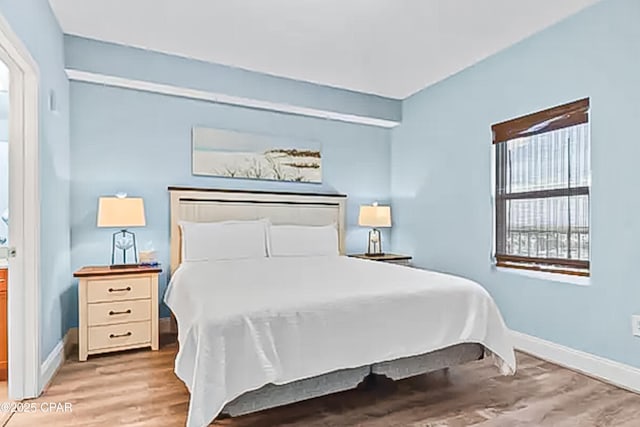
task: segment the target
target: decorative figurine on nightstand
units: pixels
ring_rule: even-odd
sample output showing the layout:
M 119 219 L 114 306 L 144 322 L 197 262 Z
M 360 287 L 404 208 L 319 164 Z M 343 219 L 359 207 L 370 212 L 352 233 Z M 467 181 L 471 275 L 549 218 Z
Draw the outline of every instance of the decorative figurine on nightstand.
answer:
M 391 227 L 391 211 L 389 206 L 379 206 L 377 202 L 375 202 L 371 205 L 366 205 L 360 206 L 359 217 L 359 225 L 364 226 L 373 227 L 369 232 L 367 251 L 366 256 L 383 256 L 384 254 L 382 247 L 382 240 L 380 230 L 376 227 Z
M 144 250 L 141 250 L 139 254 L 140 258 L 140 266 L 146 266 L 155 267 L 160 265 L 156 257 L 156 252 L 154 249 L 152 242 L 148 242 L 146 245 Z

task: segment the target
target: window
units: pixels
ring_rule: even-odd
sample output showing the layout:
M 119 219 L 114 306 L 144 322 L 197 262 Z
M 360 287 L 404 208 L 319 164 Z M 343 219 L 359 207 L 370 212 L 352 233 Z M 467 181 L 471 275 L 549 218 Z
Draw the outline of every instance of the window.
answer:
M 589 276 L 590 262 L 590 238 L 589 213 L 591 174 L 590 169 L 589 98 L 501 123 L 492 126 L 495 157 L 495 258 L 497 266 L 531 269 Z

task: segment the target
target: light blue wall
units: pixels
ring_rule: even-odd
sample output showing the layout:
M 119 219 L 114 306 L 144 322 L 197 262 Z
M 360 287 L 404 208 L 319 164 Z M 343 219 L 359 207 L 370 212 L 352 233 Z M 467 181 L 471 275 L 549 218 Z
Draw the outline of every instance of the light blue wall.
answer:
M 483 284 L 493 294 L 510 328 L 577 349 L 640 367 L 640 338 L 631 337 L 630 315 L 640 312 L 640 276 L 637 267 L 640 256 L 640 199 L 638 195 L 640 146 L 637 127 L 640 113 L 640 3 L 636 0 L 606 0 L 531 38 L 409 98 L 404 104 L 403 123 L 392 135 L 392 192 L 395 220 L 392 238 L 395 250 L 412 253 L 419 265 L 472 278 Z M 592 233 L 592 276 L 590 286 L 551 282 L 492 270 L 489 258 L 491 249 L 491 124 L 587 96 L 591 97 L 592 165 L 591 229 Z
M 64 70 L 64 48 L 62 32 L 46 0 L 0 0 L 0 12 L 23 42 L 39 66 L 40 78 L 40 147 L 41 235 L 40 299 L 41 307 L 41 360 L 45 359 L 67 330 L 63 313 L 69 309 L 68 294 L 70 286 L 69 227 L 69 138 L 68 83 Z M 55 92 L 58 108 L 56 113 L 48 110 L 48 96 L 51 91 Z
M 159 83 L 174 85 L 229 95 L 331 111 L 394 121 L 401 120 L 401 102 L 397 100 L 278 77 L 221 65 L 192 60 L 176 56 L 73 36 L 66 35 L 65 40 L 67 68 Z
M 152 241 L 166 270 L 169 266 L 169 202 L 167 185 L 179 185 L 218 188 L 241 188 L 314 192 L 340 192 L 348 195 L 348 224 L 347 246 L 350 251 L 364 251 L 367 230 L 357 227 L 358 204 L 389 200 L 390 180 L 389 164 L 390 130 L 220 105 L 199 101 L 84 83 L 71 82 L 71 196 L 72 268 L 109 262 L 110 236 L 113 230 L 97 229 L 96 224 L 97 197 L 125 190 L 129 195 L 144 197 L 148 227 L 135 229 L 140 243 Z M 239 180 L 191 176 L 191 128 L 196 125 L 232 129 L 291 138 L 314 139 L 323 143 L 323 185 L 263 181 Z M 76 310 L 68 310 L 68 327 L 78 324 Z M 164 273 L 160 281 L 163 292 L 168 277 Z M 168 312 L 164 307 L 160 315 L 167 316 Z

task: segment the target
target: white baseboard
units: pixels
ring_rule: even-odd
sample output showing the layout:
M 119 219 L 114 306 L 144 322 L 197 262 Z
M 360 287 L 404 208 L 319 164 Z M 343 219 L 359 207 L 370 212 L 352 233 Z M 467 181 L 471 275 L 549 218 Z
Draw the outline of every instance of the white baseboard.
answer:
M 77 328 L 70 328 L 63 338 L 56 345 L 42 364 L 40 368 L 40 380 L 41 390 L 44 390 L 49 384 L 66 359 L 74 345 L 77 343 Z
M 41 389 L 44 390 L 48 385 L 61 365 L 63 364 L 65 359 L 64 350 L 64 340 L 59 341 L 43 363 L 41 364 L 40 371 L 40 379 Z
M 517 349 L 539 358 L 576 371 L 633 392 L 640 393 L 640 369 L 604 358 L 567 347 L 516 331 L 512 331 L 512 337 L 514 345 Z

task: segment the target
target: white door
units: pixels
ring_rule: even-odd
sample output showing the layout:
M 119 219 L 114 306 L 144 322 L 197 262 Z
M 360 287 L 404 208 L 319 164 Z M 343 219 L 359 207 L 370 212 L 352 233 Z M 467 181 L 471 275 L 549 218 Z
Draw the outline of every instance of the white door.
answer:
M 13 252 L 10 248 L 9 229 L 9 114 L 9 70 L 5 63 L 0 60 L 0 383 L 0 393 L 3 399 L 7 399 L 8 357 L 7 294 L 9 277 L 8 270 L 9 259 Z
M 0 262 L 8 263 L 10 276 L 7 292 L 8 347 L 9 397 L 15 399 L 38 397 L 47 380 L 41 377 L 39 311 L 40 226 L 39 157 L 39 73 L 37 65 L 20 39 L 13 31 L 0 11 L 0 59 L 8 68 L 9 72 L 8 153 L 9 160 L 8 183 L 9 191 L 8 240 L 11 250 L 5 245 L 0 251 Z

